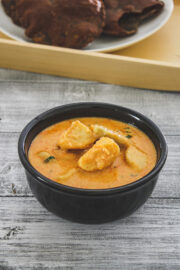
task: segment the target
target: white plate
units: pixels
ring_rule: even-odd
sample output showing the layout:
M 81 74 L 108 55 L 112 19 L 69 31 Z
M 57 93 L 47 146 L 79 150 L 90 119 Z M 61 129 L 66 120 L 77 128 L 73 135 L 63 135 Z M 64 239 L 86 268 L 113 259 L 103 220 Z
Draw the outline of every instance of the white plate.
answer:
M 153 19 L 140 25 L 140 26 L 137 33 L 129 37 L 124 38 L 110 37 L 101 36 L 101 37 L 97 39 L 89 45 L 84 49 L 82 50 L 89 51 L 98 51 L 102 52 L 115 51 L 115 50 L 124 48 L 132 45 L 150 36 L 156 32 L 167 22 L 171 15 L 174 7 L 173 0 L 163 0 L 165 4 L 165 6 L 163 10 L 160 15 Z M 0 3 L 0 31 L 7 35 L 15 40 L 20 41 L 29 42 L 31 41 L 27 38 L 26 38 L 24 34 L 24 30 L 20 27 L 16 26 L 11 20 L 5 13 L 2 6 L 1 1 Z

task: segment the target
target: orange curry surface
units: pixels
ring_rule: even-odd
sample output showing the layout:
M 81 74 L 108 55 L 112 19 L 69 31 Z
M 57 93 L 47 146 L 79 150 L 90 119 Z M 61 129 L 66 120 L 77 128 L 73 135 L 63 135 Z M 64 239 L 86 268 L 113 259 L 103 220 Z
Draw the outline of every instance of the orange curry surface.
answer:
M 74 150 L 64 150 L 57 143 L 62 135 L 71 125 L 76 119 L 72 119 L 57 123 L 47 128 L 37 135 L 30 146 L 29 153 L 29 160 L 33 167 L 43 175 L 55 181 L 69 186 L 88 189 L 103 189 L 116 187 L 125 185 L 135 181 L 141 178 L 150 172 L 156 164 L 157 156 L 155 148 L 152 142 L 147 135 L 145 135 L 142 131 L 131 125 L 118 121 L 105 118 L 77 118 L 80 122 L 89 127 L 94 124 L 103 126 L 127 138 L 129 142 L 146 155 L 146 165 L 143 169 L 139 170 L 128 163 L 126 159 L 127 146 L 120 145 L 120 152 L 113 162 L 107 167 L 101 170 L 93 171 L 89 172 L 84 170 L 78 166 L 78 161 L 82 155 L 83 155 L 94 145 L 88 146 L 88 149 Z M 46 153 L 49 153 L 50 157 L 46 156 Z

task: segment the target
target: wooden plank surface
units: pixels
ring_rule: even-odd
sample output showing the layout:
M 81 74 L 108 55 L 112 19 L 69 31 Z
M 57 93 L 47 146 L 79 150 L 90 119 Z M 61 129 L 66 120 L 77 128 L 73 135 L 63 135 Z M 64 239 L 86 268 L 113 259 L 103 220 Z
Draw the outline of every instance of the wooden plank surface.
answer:
M 45 82 L 41 81 L 43 77 L 35 76 L 38 81 L 26 81 L 27 75 L 21 80 L 18 76 L 18 81 L 13 78 L 9 81 L 0 80 L 1 90 L 0 103 L 1 101 L 0 111 L 2 118 L 0 127 L 0 131 L 5 131 L 20 132 L 27 122 L 31 120 L 36 115 L 46 110 L 59 105 L 72 102 L 87 101 L 95 101 L 110 102 L 135 109 L 149 117 L 159 125 L 165 135 L 180 135 L 180 124 L 179 95 L 174 93 L 160 92 L 158 91 L 153 94 L 150 90 L 143 91 L 143 90 L 104 84 L 99 84 L 92 82 L 87 82 L 64 79 L 58 80 L 58 78 L 53 76 L 54 80 L 50 79 L 45 79 Z M 10 94 L 11 98 L 7 100 L 7 90 Z M 18 118 L 19 120 L 15 125 L 14 122 Z M 165 115 L 166 113 L 166 121 L 164 121 Z M 14 103 L 12 108 L 12 99 Z
M 180 94 L 173 92 L 169 93 L 165 92 L 135 89 L 125 87 L 108 85 L 36 74 L 0 69 L 0 270 L 30 270 L 87 269 L 104 270 L 108 269 L 137 270 L 167 270 L 180 269 L 180 133 Z M 24 171 L 18 159 L 17 150 L 17 141 L 21 130 L 33 117 L 49 108 L 63 104 L 80 101 L 101 101 L 123 105 L 139 111 L 149 117 L 159 125 L 166 137 L 169 149 L 168 159 L 154 191 L 146 204 L 130 217 L 119 221 L 102 225 L 81 225 L 63 220 L 46 211 L 34 198 L 26 182 Z
M 31 269 L 61 269 L 79 269 L 83 270 L 88 269 L 111 269 L 115 270 L 120 269 L 131 269 L 144 270 L 161 269 L 166 270 L 175 269 L 179 270 L 180 244 L 180 209 L 179 200 L 167 200 L 151 199 L 140 209 L 130 217 L 112 223 L 101 225 L 83 225 L 77 224 L 60 219 L 49 213 L 33 198 L 5 198 L 1 199 L 0 210 L 1 219 L 0 224 L 0 263 L 5 269 L 22 270 Z

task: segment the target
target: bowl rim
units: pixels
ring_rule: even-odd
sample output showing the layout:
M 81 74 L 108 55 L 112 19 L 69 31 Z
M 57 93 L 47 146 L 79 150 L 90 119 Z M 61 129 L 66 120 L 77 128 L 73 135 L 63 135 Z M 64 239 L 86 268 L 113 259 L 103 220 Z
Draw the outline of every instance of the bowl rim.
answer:
M 109 103 L 97 102 L 79 102 L 77 103 L 70 103 L 65 105 L 61 105 L 48 110 L 40 114 L 29 122 L 24 128 L 20 134 L 18 142 L 18 152 L 20 160 L 24 168 L 38 181 L 49 186 L 49 187 L 66 192 L 70 192 L 75 194 L 84 195 L 110 195 L 116 193 L 128 191 L 136 188 L 141 185 L 142 185 L 151 180 L 157 175 L 164 165 L 167 158 L 168 150 L 167 144 L 164 136 L 158 126 L 151 120 L 147 117 L 140 113 L 134 110 L 121 106 Z M 98 106 L 102 108 L 106 108 L 120 110 L 127 113 L 137 117 L 148 125 L 152 131 L 156 136 L 158 138 L 161 150 L 161 154 L 159 159 L 155 166 L 148 174 L 141 178 L 129 184 L 112 188 L 100 189 L 88 189 L 73 187 L 56 182 L 48 178 L 37 171 L 30 163 L 25 152 L 25 145 L 26 139 L 33 127 L 35 127 L 41 121 L 46 119 L 53 112 L 65 109 L 75 109 L 81 106 L 87 107 L 90 106 Z M 93 116 L 88 117 L 94 117 Z

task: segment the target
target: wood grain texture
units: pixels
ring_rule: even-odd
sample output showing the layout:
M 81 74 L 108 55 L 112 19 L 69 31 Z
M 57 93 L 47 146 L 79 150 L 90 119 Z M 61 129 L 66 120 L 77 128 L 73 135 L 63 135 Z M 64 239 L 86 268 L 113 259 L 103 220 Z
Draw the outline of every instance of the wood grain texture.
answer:
M 77 82 L 77 81 L 81 82 L 83 81 L 79 80 L 68 78 L 56 76 L 40 74 L 36 73 L 21 71 L 16 71 L 9 69 L 1 69 L 0 67 L 0 82 L 37 82 L 35 83 L 42 82 L 56 82 L 60 81 L 67 82 L 73 81 Z M 85 82 L 88 83 L 88 81 Z
M 180 200 L 158 200 L 154 199 L 150 200 L 132 216 L 122 220 L 102 225 L 81 225 L 66 221 L 49 213 L 33 198 L 2 198 L 0 206 L 0 213 L 1 217 L 0 224 L 0 254 L 5 256 L 0 257 L 0 264 L 4 265 L 5 269 L 22 270 L 31 269 L 59 269 L 60 265 L 63 269 L 122 269 L 168 269 L 179 269 L 180 265 Z
M 171 92 L 173 93 L 161 92 L 143 91 L 143 90 L 111 85 L 93 83 L 93 82 L 59 80 L 51 81 L 45 77 L 45 82 L 39 81 L 21 81 L 12 80 L 11 82 L 0 81 L 0 87 L 1 91 L 0 100 L 0 119 L 1 117 L 0 132 L 20 132 L 25 125 L 38 114 L 43 112 L 48 109 L 62 104 L 74 102 L 99 101 L 112 103 L 132 108 L 144 114 L 156 122 L 166 135 L 180 135 L 180 112 L 179 108 L 180 102 L 180 97 L 179 93 Z M 33 78 L 33 74 L 30 74 L 29 78 Z M 20 80 L 18 72 L 18 80 Z M 11 97 L 9 100 L 9 94 Z
M 144 88 L 150 87 L 149 88 L 157 90 L 180 91 L 180 64 L 178 63 L 150 60 L 102 53 L 88 52 L 51 46 L 28 43 L 22 43 L 15 41 L 8 40 L 0 38 L 0 67 L 34 72 L 48 74 L 95 81 Z
M 180 94 L 173 92 L 156 92 L 148 90 L 132 89 L 125 87 L 108 85 L 36 74 L 0 69 L 0 270 L 57 270 L 61 269 L 94 270 L 120 269 L 125 270 L 180 270 L 180 264 L 180 128 Z M 19 161 L 17 151 L 17 143 L 20 132 L 27 123 L 38 114 L 52 107 L 67 103 L 80 101 L 97 101 L 108 102 L 126 106 L 144 113 L 159 125 L 166 136 L 169 149 L 168 159 L 153 193 L 144 206 L 131 216 L 125 219 L 102 225 L 81 225 L 63 220 L 46 211 L 34 198 L 26 182 L 24 171 Z

